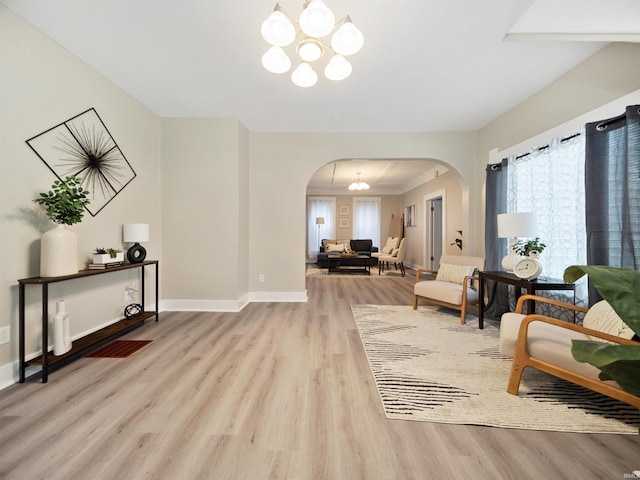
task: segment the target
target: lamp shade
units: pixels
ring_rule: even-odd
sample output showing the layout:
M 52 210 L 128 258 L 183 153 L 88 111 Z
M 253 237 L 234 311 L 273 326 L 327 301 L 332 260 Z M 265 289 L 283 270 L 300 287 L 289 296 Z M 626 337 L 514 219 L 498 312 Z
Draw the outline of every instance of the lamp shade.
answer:
M 347 56 L 357 53 L 362 47 L 364 43 L 364 38 L 361 32 L 349 21 L 341 26 L 332 37 L 331 44 L 333 50 L 339 54 Z
M 295 85 L 303 88 L 310 87 L 316 84 L 318 79 L 317 75 L 310 65 L 307 63 L 303 62 L 292 72 L 291 77 L 292 80 Z
M 285 73 L 289 71 L 291 67 L 291 61 L 281 47 L 273 46 L 262 56 L 262 64 L 267 70 L 273 73 Z
M 148 224 L 124 224 L 123 227 L 123 241 L 126 243 L 130 243 L 145 242 L 149 240 L 149 228 Z
M 329 34 L 333 29 L 335 25 L 335 17 L 332 11 L 320 0 L 312 0 L 303 11 L 300 16 L 299 22 L 301 30 L 306 34 L 313 37 L 320 38 Z
M 518 212 L 516 213 L 512 213 L 498 214 L 497 218 L 498 230 L 498 237 L 502 238 L 523 237 L 535 237 L 537 234 L 537 218 L 535 213 L 531 212 Z
M 316 224 L 319 225 L 323 225 L 325 222 L 324 217 L 317 217 L 316 220 Z
M 264 39 L 272 45 L 281 47 L 291 44 L 295 38 L 296 34 L 295 27 L 286 17 L 281 11 L 274 11 L 267 20 L 264 21 L 261 27 L 261 32 Z
M 350 63 L 341 55 L 334 55 L 330 61 L 325 68 L 324 72 L 326 77 L 331 80 L 336 81 L 342 80 L 346 78 L 350 75 L 352 71 L 352 67 Z

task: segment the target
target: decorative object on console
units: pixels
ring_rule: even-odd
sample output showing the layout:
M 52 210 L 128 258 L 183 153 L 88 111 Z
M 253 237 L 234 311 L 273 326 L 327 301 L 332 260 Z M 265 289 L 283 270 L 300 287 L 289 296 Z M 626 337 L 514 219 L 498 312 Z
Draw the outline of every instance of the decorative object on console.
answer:
M 66 229 L 64 225 L 72 225 L 81 221 L 84 213 L 84 208 L 91 202 L 87 197 L 88 192 L 83 189 L 77 177 L 66 177 L 65 181 L 56 180 L 52 186 L 52 190 L 46 193 L 42 193 L 34 202 L 45 207 L 47 216 L 59 226 L 46 232 L 42 235 L 41 242 L 40 277 L 54 277 L 78 273 L 78 242 L 76 233 Z
M 143 307 L 139 304 L 130 304 L 125 307 L 124 314 L 125 318 L 131 318 L 140 315 L 143 311 Z
M 140 244 L 140 242 L 145 242 L 149 240 L 149 228 L 148 224 L 125 224 L 123 227 L 123 241 L 126 243 L 134 243 L 134 245 L 129 248 L 127 252 L 127 258 L 130 263 L 139 263 L 143 262 L 146 256 L 146 250 Z
M 56 303 L 56 313 L 53 319 L 54 339 L 53 353 L 55 356 L 59 356 L 71 350 L 72 344 L 70 333 L 70 315 L 66 312 L 65 301 L 61 300 Z
M 270 72 L 279 74 L 288 72 L 292 65 L 291 60 L 282 48 L 291 45 L 297 38 L 301 39 L 296 45 L 296 53 L 301 62 L 291 74 L 292 83 L 301 87 L 311 87 L 317 83 L 318 77 L 310 63 L 320 60 L 326 50 L 333 50 L 334 54 L 324 69 L 325 76 L 331 80 L 338 81 L 346 78 L 352 73 L 352 67 L 345 57 L 356 53 L 362 48 L 364 41 L 363 35 L 353 24 L 348 15 L 336 22 L 333 12 L 320 0 L 311 0 L 304 3 L 299 22 L 295 22 L 278 3 L 269 17 L 262 23 L 261 32 L 264 39 L 272 46 L 262 57 L 262 64 Z M 335 31 L 328 46 L 322 39 Z
M 515 247 L 519 238 L 526 237 L 535 237 L 537 230 L 537 221 L 535 213 L 529 212 L 516 212 L 512 213 L 497 214 L 498 232 L 498 237 L 510 239 L 507 254 L 502 260 L 502 267 L 508 272 L 512 272 L 516 263 L 519 258 L 516 252 Z
M 91 193 L 91 207 L 84 205 L 93 217 L 126 186 L 136 175 L 94 108 L 90 109 L 27 140 L 28 145 L 59 179 L 72 174 L 78 177 L 83 188 Z
M 124 263 L 124 252 L 116 249 L 110 248 L 96 248 L 93 257 L 93 264 L 99 265 L 100 264 L 107 264 L 116 262 L 119 263 Z

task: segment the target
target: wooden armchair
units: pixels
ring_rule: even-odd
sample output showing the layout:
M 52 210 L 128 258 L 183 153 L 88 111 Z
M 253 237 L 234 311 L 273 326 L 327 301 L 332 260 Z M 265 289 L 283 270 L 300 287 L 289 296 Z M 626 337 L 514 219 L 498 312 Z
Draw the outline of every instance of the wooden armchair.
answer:
M 531 367 L 632 405 L 640 410 L 640 398 L 622 390 L 615 382 L 599 380 L 600 370 L 589 364 L 576 361 L 571 354 L 572 340 L 601 340 L 614 343 L 640 346 L 639 342 L 608 333 L 537 314 L 523 315 L 523 306 L 526 301 L 542 302 L 580 312 L 590 312 L 585 308 L 533 295 L 523 295 L 517 302 L 516 311 L 504 314 L 501 319 L 500 336 L 500 351 L 505 355 L 514 357 L 507 389 L 508 394 L 518 395 L 522 375 L 524 368 Z M 590 323 L 585 316 L 585 323 Z
M 477 277 L 477 271 L 483 269 L 485 262 L 484 258 L 454 255 L 443 255 L 440 260 L 440 266 L 438 271 L 420 269 L 416 270 L 416 282 L 414 286 L 414 293 L 413 310 L 417 309 L 419 298 L 427 303 L 439 305 L 461 311 L 461 324 L 465 324 L 466 312 L 467 305 L 479 303 L 477 286 L 472 283 Z M 436 280 L 420 280 L 420 274 L 425 272 L 437 274 Z

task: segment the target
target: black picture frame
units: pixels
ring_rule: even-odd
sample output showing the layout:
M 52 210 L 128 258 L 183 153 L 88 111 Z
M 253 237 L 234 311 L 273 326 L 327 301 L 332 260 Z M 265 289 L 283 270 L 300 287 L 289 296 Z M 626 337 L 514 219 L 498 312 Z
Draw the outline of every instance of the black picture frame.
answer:
M 136 174 L 95 109 L 91 108 L 25 141 L 34 152 L 61 181 L 70 175 L 80 178 L 82 187 L 89 192 L 90 204 L 85 207 L 92 216 L 96 215 L 127 185 L 135 178 Z

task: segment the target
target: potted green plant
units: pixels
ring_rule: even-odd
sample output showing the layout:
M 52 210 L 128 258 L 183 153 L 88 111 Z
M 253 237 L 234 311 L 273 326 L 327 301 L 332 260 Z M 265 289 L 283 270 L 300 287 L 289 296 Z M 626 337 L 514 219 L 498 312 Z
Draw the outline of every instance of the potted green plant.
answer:
M 124 262 L 124 252 L 118 249 L 108 248 L 104 248 L 100 247 L 95 249 L 93 256 L 93 264 L 107 264 L 117 262 Z
M 539 254 L 546 248 L 546 244 L 542 243 L 539 237 L 537 237 L 533 240 L 521 240 L 517 242 L 514 246 L 514 250 L 516 254 L 524 257 L 528 257 L 531 253 L 535 251 Z
M 636 334 L 640 336 L 640 272 L 630 269 L 602 266 L 573 266 L 567 268 L 564 273 L 564 281 L 571 284 L 586 274 L 603 299 L 607 301 L 618 315 Z M 628 345 L 618 345 L 594 341 L 573 340 L 572 355 L 577 361 L 590 364 L 601 370 L 600 380 L 612 380 L 618 383 L 624 391 L 640 397 L 640 346 Z
M 88 197 L 89 192 L 82 188 L 80 178 L 73 176 L 68 176 L 65 181 L 55 180 L 50 191 L 39 195 L 34 202 L 44 207 L 47 216 L 57 224 L 57 228 L 51 229 L 43 234 L 41 242 L 40 275 L 44 277 L 54 277 L 74 274 L 78 272 L 78 249 L 77 235 L 64 227 L 68 225 L 72 225 L 81 221 L 84 213 L 85 206 L 91 202 Z
M 58 224 L 71 225 L 81 222 L 84 212 L 85 206 L 91 203 L 87 196 L 90 192 L 83 189 L 81 185 L 81 180 L 75 176 L 67 176 L 64 182 L 57 180 L 52 184 L 52 190 L 46 193 L 40 193 L 40 196 L 34 200 L 34 202 L 45 207 L 46 215 L 53 221 Z

